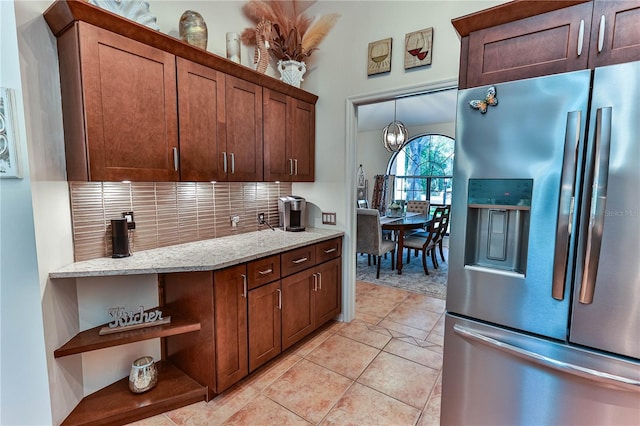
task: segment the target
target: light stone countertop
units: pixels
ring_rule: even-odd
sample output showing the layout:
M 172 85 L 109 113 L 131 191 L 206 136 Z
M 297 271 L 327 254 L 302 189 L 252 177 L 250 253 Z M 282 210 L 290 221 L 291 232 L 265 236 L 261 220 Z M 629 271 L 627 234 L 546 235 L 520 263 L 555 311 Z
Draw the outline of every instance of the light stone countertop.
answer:
M 135 252 L 130 257 L 117 259 L 111 258 L 100 258 L 74 263 L 48 273 L 50 278 L 72 278 L 181 272 L 216 270 L 323 241 L 344 235 L 344 231 L 316 228 L 308 228 L 301 232 L 287 232 L 277 229 L 273 231 L 269 229 L 213 239 Z

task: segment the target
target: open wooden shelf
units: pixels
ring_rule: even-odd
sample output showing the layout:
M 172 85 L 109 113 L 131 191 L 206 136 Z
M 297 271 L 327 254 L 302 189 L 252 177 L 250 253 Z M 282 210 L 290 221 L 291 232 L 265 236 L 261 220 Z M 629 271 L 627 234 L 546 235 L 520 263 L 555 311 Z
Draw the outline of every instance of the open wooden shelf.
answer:
M 151 339 L 164 337 L 197 331 L 201 328 L 200 322 L 172 317 L 172 323 L 166 324 L 103 335 L 99 335 L 99 330 L 107 324 L 83 331 L 79 333 L 62 346 L 54 351 L 54 357 L 57 358 L 80 353 Z
M 168 362 L 161 361 L 157 363 L 158 373 L 158 384 L 152 389 L 142 394 L 133 394 L 128 387 L 128 376 L 108 386 L 85 397 L 80 402 L 64 421 L 61 425 L 122 425 L 194 403 L 205 399 L 206 387 L 202 386 Z

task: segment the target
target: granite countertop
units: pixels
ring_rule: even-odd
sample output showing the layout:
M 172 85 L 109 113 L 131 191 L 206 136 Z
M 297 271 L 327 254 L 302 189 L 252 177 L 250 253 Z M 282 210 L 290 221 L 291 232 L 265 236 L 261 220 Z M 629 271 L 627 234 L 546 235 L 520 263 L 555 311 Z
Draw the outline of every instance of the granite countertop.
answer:
M 344 231 L 316 228 L 308 228 L 302 232 L 287 232 L 280 230 L 264 230 L 207 240 L 135 252 L 130 257 L 117 259 L 111 258 L 100 258 L 74 263 L 48 273 L 50 278 L 71 278 L 162 273 L 216 270 L 253 260 L 344 235 Z

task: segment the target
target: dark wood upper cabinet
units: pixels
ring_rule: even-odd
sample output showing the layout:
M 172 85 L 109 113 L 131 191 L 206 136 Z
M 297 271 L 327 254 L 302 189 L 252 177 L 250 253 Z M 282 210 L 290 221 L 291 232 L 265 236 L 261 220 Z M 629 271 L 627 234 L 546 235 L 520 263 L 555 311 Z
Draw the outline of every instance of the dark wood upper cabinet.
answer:
M 459 89 L 604 66 L 616 63 L 640 60 L 640 1 L 615 1 L 597 0 L 593 2 L 581 0 L 555 1 L 517 0 L 451 21 L 461 37 L 461 55 L 459 81 Z
M 468 46 L 466 72 L 466 87 L 471 87 L 545 75 L 586 69 L 588 61 L 588 38 L 591 21 L 591 3 L 585 3 L 473 32 L 468 37 Z M 580 36 L 581 30 L 583 34 L 582 40 Z
M 263 99 L 264 103 L 264 181 L 313 181 L 315 176 L 315 105 L 269 89 L 264 89 Z
M 262 87 L 247 81 L 230 76 L 226 76 L 226 126 L 227 130 L 226 145 L 225 149 L 219 152 L 219 160 L 223 170 L 226 174 L 229 181 L 263 181 L 263 159 L 262 154 L 263 150 L 262 101 Z
M 226 178 L 218 154 L 226 149 L 225 102 L 225 74 L 215 70 L 182 58 L 177 58 L 178 103 L 180 147 L 180 176 L 182 181 L 212 181 Z
M 589 66 L 593 68 L 601 66 L 640 60 L 640 1 L 613 1 L 595 0 L 594 5 L 591 39 L 590 44 Z
M 276 134 L 286 133 L 289 140 L 282 147 L 298 174 L 282 180 L 312 181 L 314 177 L 315 104 L 317 96 L 198 48 L 83 1 L 57 0 L 44 13 L 45 20 L 58 40 L 68 180 L 201 181 L 211 180 L 257 182 L 279 178 L 264 178 L 263 130 L 263 90 L 277 92 L 287 97 L 288 103 L 284 126 Z
M 67 178 L 71 181 L 93 180 L 102 181 L 134 180 L 139 181 L 178 181 L 178 171 L 175 163 L 178 145 L 175 67 L 175 56 L 166 52 L 83 22 L 75 22 L 58 40 L 67 166 Z

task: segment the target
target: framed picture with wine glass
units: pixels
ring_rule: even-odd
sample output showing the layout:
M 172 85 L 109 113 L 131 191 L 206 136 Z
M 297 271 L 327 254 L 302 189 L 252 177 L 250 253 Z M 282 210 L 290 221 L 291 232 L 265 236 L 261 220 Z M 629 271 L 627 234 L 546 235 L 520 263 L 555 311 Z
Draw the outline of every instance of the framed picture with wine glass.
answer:
M 413 32 L 406 34 L 405 39 L 404 66 L 405 69 L 409 69 L 426 65 L 430 65 L 432 60 L 433 32 L 433 27 Z
M 391 71 L 391 56 L 392 38 L 384 39 L 369 43 L 368 48 L 367 74 L 368 76 Z

